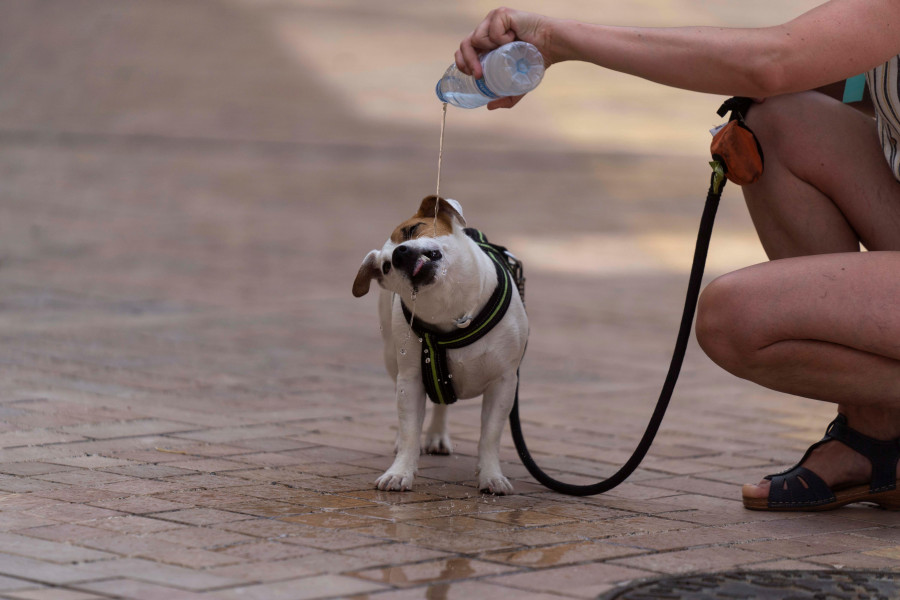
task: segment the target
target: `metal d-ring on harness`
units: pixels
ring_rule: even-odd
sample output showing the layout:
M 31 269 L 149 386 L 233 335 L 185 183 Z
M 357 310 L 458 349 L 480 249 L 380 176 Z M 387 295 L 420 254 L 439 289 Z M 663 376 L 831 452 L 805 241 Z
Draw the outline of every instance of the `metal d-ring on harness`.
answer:
M 509 417 L 512 436 L 520 458 L 531 475 L 542 484 L 554 491 L 568 495 L 585 496 L 603 493 L 615 487 L 622 482 L 637 468 L 649 449 L 660 426 L 677 381 L 684 358 L 699 294 L 715 217 L 726 177 L 740 185 L 753 182 L 761 175 L 763 164 L 762 150 L 752 131 L 744 124 L 743 118 L 753 101 L 746 98 L 732 98 L 724 103 L 717 113 L 723 117 L 728 110 L 732 112 L 729 122 L 716 132 L 711 149 L 713 157 L 711 181 L 700 223 L 682 317 L 669 369 L 652 416 L 640 441 L 629 460 L 615 473 L 605 480 L 589 485 L 574 485 L 557 480 L 542 471 L 528 451 L 521 428 L 518 411 L 518 386 L 513 407 Z

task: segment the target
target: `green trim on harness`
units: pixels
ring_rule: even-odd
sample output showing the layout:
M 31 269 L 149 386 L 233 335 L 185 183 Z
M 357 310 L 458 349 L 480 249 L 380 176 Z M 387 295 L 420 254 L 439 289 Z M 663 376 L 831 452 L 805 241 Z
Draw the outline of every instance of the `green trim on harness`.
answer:
M 503 247 L 489 243 L 482 232 L 468 227 L 465 231 L 491 259 L 496 269 L 498 283 L 486 305 L 472 321 L 470 327 L 460 332 L 445 333 L 418 319 L 414 321 L 412 313 L 405 304 L 400 302 L 405 318 L 413 330 L 422 340 L 421 370 L 425 392 L 435 404 L 450 405 L 458 400 L 447 360 L 447 350 L 461 348 L 471 344 L 483 337 L 501 321 L 511 303 L 513 282 L 522 289 L 524 285 L 521 263 L 517 260 Z

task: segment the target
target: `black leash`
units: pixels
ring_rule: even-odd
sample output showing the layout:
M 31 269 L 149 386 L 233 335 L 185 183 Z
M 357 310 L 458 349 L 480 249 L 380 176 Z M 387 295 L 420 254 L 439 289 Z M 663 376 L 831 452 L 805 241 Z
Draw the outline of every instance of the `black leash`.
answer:
M 710 185 L 701 219 L 681 322 L 669 370 L 653 413 L 644 434 L 629 460 L 615 474 L 604 480 L 590 485 L 578 485 L 562 482 L 545 473 L 536 463 L 529 452 L 523 436 L 518 410 L 518 385 L 513 407 L 509 417 L 512 436 L 520 458 L 531 475 L 542 484 L 554 491 L 569 495 L 582 496 L 595 495 L 608 491 L 623 482 L 639 465 L 648 451 L 662 422 L 680 372 L 689 338 L 699 294 L 715 217 L 725 182 L 724 170 L 719 162 L 713 162 L 713 172 Z
M 735 97 L 725 101 L 718 111 L 720 117 L 731 111 L 729 122 L 715 130 L 711 151 L 713 156 L 711 181 L 700 223 L 681 322 L 668 372 L 654 411 L 640 442 L 627 462 L 613 475 L 602 481 L 587 485 L 574 485 L 557 480 L 542 471 L 528 451 L 521 428 L 518 410 L 518 384 L 514 404 L 509 418 L 512 436 L 520 458 L 531 475 L 542 484 L 554 491 L 568 495 L 585 496 L 603 493 L 617 486 L 635 471 L 647 453 L 661 424 L 679 376 L 688 343 L 699 294 L 715 217 L 726 178 L 742 186 L 756 181 L 762 175 L 764 159 L 761 146 L 753 133 L 745 124 L 743 118 L 754 103 L 750 98 Z

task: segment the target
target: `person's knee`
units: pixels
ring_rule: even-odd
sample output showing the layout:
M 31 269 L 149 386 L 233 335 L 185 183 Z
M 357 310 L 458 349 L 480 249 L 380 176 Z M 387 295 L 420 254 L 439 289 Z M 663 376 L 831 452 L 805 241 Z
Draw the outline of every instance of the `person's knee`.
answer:
M 767 150 L 776 151 L 781 143 L 792 141 L 799 132 L 803 132 L 806 126 L 803 121 L 816 105 L 827 97 L 815 92 L 801 92 L 768 98 L 764 102 L 752 104 L 745 118 L 747 124 Z
M 700 296 L 695 327 L 697 341 L 706 354 L 718 365 L 736 375 L 741 376 L 751 367 L 752 355 L 751 331 L 748 329 L 746 300 L 749 294 L 743 279 L 739 273 L 731 273 L 718 278 L 709 284 Z

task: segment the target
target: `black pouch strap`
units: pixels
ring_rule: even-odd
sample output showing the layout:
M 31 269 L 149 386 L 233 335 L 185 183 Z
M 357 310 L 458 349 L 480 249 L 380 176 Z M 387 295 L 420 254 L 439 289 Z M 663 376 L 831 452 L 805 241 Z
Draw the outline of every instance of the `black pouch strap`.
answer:
M 726 113 L 730 111 L 731 113 L 729 120 L 742 119 L 746 116 L 754 102 L 753 99 L 746 97 L 732 97 L 725 101 L 716 112 L 720 117 L 724 117 Z

